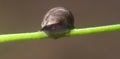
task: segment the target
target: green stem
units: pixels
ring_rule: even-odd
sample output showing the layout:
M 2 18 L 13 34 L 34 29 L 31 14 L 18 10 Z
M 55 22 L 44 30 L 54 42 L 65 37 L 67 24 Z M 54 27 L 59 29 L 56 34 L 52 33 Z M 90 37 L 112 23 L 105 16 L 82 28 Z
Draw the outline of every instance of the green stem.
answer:
M 8 34 L 0 35 L 0 43 L 7 42 L 20 41 L 30 40 L 34 40 L 43 39 L 50 38 L 47 34 L 41 31 L 37 31 L 39 32 L 24 33 L 12 34 Z M 109 25 L 105 26 L 93 27 L 87 28 L 77 29 L 73 29 L 68 33 L 67 33 L 63 36 L 65 37 L 68 36 L 66 37 L 72 36 L 76 36 L 85 35 L 92 34 L 103 33 L 107 32 L 120 31 L 120 24 L 116 24 L 114 25 Z
M 119 31 L 120 31 L 120 24 L 116 24 L 114 25 L 109 25 L 105 26 L 93 27 L 88 28 L 76 29 L 71 30 L 70 32 L 65 35 L 66 36 L 78 36 L 82 35 L 95 34 L 108 32 Z

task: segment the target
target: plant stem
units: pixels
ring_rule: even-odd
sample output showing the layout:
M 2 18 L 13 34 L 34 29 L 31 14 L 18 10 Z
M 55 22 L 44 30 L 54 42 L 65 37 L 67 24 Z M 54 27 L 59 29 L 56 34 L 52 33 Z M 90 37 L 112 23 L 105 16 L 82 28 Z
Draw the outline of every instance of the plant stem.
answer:
M 34 40 L 45 39 L 50 38 L 47 34 L 42 31 L 40 31 L 36 32 L 24 33 L 10 34 L 6 34 L 0 35 L 0 43 L 7 42 L 21 41 L 30 40 Z M 93 27 L 87 28 L 77 29 L 73 29 L 69 32 L 64 35 L 64 37 L 77 36 L 83 35 L 94 34 L 103 33 L 107 32 L 120 31 L 120 24 L 116 24 L 114 25 L 109 25 L 105 26 Z
M 88 28 L 76 29 L 71 30 L 70 32 L 65 35 L 66 36 L 78 36 L 82 35 L 95 34 L 108 32 L 119 31 L 120 31 L 120 24 L 116 24 L 114 25 L 109 25 L 105 26 L 93 27 Z

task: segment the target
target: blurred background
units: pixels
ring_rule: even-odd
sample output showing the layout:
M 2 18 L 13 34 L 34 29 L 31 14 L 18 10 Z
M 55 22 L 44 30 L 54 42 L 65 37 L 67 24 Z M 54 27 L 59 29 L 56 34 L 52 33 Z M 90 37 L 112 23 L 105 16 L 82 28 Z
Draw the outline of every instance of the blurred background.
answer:
M 75 27 L 77 28 L 81 28 L 98 26 L 114 24 L 119 24 L 120 22 L 120 1 L 118 0 L 0 0 L 0 34 L 17 33 L 32 32 L 40 30 L 41 20 L 42 22 L 43 17 L 48 10 L 54 7 L 62 6 L 63 7 L 70 9 L 74 15 L 75 19 Z M 69 37 L 61 38 L 57 40 L 52 39 L 42 40 L 21 41 L 20 42 L 0 43 L 0 59 L 120 59 L 120 32 L 109 32 L 111 33 L 106 33 L 90 35 L 73 37 Z

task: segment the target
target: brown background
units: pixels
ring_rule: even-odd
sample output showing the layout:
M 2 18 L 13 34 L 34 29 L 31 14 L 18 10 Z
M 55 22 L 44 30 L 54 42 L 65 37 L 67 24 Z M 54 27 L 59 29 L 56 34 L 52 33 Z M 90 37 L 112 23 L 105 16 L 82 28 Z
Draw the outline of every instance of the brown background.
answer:
M 67 8 L 71 10 L 75 17 L 75 27 L 78 28 L 106 25 L 113 24 L 119 24 L 120 22 L 120 1 L 118 0 L 0 0 L 0 34 L 15 33 L 28 32 L 32 32 L 37 31 L 40 29 L 40 25 L 43 17 L 46 12 L 51 8 L 58 6 L 62 6 Z M 62 38 L 58 40 L 49 39 L 47 40 L 40 40 L 24 41 L 20 42 L 2 43 L 0 45 L 0 59 L 120 59 L 120 32 L 113 32 L 109 33 L 105 33 L 93 35 L 82 36 L 74 37 L 70 37 Z

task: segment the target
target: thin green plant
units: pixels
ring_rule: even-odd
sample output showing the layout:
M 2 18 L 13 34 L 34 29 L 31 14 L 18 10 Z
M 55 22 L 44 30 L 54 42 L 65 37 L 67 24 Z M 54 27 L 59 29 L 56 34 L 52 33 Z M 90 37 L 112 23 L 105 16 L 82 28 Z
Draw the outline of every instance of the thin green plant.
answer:
M 46 32 L 40 31 L 36 31 L 38 32 L 33 32 L 23 33 L 9 34 L 4 34 L 0 35 L 0 43 L 9 42 L 23 41 L 30 40 L 44 40 L 48 38 L 52 38 L 45 33 Z M 85 28 L 75 29 L 69 30 L 71 31 L 67 33 L 62 36 L 61 38 L 64 37 L 69 37 L 78 36 L 87 35 L 96 34 L 110 32 L 116 31 L 120 31 L 120 24 L 117 24 L 113 25 L 109 25 L 103 26 L 93 27 Z

